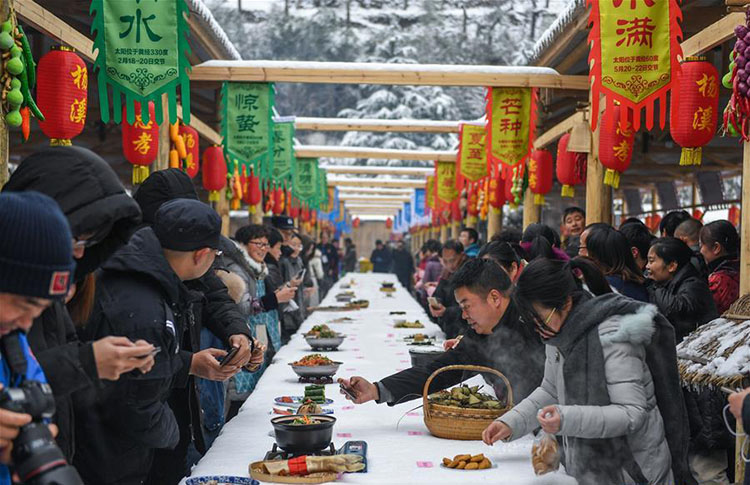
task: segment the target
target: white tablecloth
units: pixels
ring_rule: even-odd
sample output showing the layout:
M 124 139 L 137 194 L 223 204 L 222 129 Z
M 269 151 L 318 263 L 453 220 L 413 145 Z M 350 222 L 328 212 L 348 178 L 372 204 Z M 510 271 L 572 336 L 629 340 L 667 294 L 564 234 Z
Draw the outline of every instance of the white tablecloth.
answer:
M 303 324 L 299 332 L 280 350 L 237 416 L 228 423 L 205 456 L 194 468 L 191 476 L 222 475 L 248 476 L 248 465 L 263 458 L 274 442 L 270 419 L 275 397 L 286 395 L 303 395 L 304 387 L 288 364 L 312 352 L 301 335 L 315 325 L 325 323 L 348 336 L 338 351 L 328 353 L 330 358 L 343 362 L 336 377 L 362 376 L 374 381 L 410 366 L 410 358 L 403 337 L 418 332 L 413 329 L 394 329 L 390 311 L 405 311 L 408 320 L 418 319 L 426 325 L 422 333 L 443 336 L 438 327 L 430 322 L 423 310 L 398 283 L 393 274 L 349 274 L 332 288 L 322 305 L 336 305 L 335 294 L 341 291 L 340 285 L 353 280 L 356 284 L 351 287 L 357 298 L 370 300 L 370 308 L 352 312 L 314 312 Z M 420 399 L 392 407 L 372 403 L 356 406 L 345 400 L 339 392 L 337 384 L 326 385 L 326 396 L 335 400 L 331 407 L 337 420 L 332 437 L 337 448 L 350 440 L 362 440 L 368 443 L 368 473 L 344 474 L 340 482 L 351 483 L 405 484 L 410 483 L 467 483 L 481 481 L 501 482 L 514 485 L 533 484 L 563 485 L 577 483 L 561 472 L 540 477 L 534 475 L 530 462 L 531 438 L 525 438 L 509 444 L 499 443 L 490 448 L 479 441 L 459 441 L 439 439 L 430 435 L 424 423 L 421 409 L 406 413 L 422 403 Z M 464 453 L 484 453 L 494 464 L 493 469 L 481 471 L 462 471 L 441 468 L 441 458 Z M 394 281 L 397 289 L 392 298 L 379 291 L 380 281 Z M 332 324 L 331 319 L 348 316 L 354 319 L 353 323 Z

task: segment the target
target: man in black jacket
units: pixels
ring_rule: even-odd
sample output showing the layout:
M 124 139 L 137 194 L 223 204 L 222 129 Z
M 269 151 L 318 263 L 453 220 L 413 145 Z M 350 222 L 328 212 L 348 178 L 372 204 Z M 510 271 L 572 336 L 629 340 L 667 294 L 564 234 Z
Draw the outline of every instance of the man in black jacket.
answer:
M 355 403 L 359 404 L 371 401 L 393 405 L 420 397 L 427 379 L 435 370 L 447 366 L 461 364 L 486 366 L 501 371 L 510 381 L 515 402 L 521 401 L 540 385 L 544 371 L 545 352 L 542 342 L 530 327 L 522 323 L 510 298 L 511 282 L 507 274 L 492 261 L 483 259 L 471 259 L 454 275 L 455 295 L 461 306 L 464 316 L 470 327 L 458 343 L 424 367 L 413 367 L 389 376 L 374 384 L 361 377 L 356 376 L 349 379 L 339 379 L 339 383 L 353 391 Z M 454 386 L 470 376 L 458 370 L 440 373 L 432 382 L 429 393 Z M 504 388 L 493 381 L 498 397 L 504 396 Z
M 113 334 L 136 340 L 145 340 L 159 349 L 150 373 L 142 375 L 125 374 L 119 381 L 106 385 L 88 409 L 80 409 L 78 431 L 86 440 L 79 440 L 75 464 L 88 484 L 141 484 L 148 474 L 155 449 L 175 447 L 180 439 L 180 430 L 174 414 L 167 401 L 173 388 L 186 388 L 190 374 L 219 381 L 231 377 L 241 367 L 230 364 L 218 369 L 218 360 L 227 354 L 223 350 L 211 349 L 195 353 L 183 349 L 184 336 L 195 323 L 193 306 L 203 298 L 202 294 L 188 289 L 183 282 L 199 278 L 209 271 L 217 253 L 222 219 L 210 207 L 198 201 L 179 199 L 164 204 L 157 212 L 153 228 L 144 228 L 137 232 L 126 246 L 112 256 L 104 265 L 98 279 L 96 303 L 93 316 L 85 331 L 89 339 Z
M 445 334 L 447 339 L 452 339 L 463 333 L 466 328 L 466 322 L 462 317 L 462 312 L 455 299 L 452 281 L 453 276 L 469 258 L 464 254 L 462 244 L 455 240 L 449 240 L 442 246 L 441 261 L 443 265 L 443 273 L 432 296 L 437 301 L 437 305 L 430 304 L 429 307 L 432 317 L 436 318 L 438 324 Z

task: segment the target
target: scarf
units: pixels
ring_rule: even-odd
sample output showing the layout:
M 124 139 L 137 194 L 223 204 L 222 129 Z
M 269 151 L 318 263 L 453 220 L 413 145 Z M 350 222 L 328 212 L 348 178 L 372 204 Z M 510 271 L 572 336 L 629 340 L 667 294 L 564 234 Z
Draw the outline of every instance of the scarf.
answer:
M 674 330 L 670 323 L 650 306 L 616 294 L 608 294 L 593 298 L 585 293 L 576 301 L 559 334 L 548 340 L 548 344 L 558 348 L 565 358 L 563 369 L 566 405 L 584 405 L 605 406 L 610 404 L 604 368 L 604 359 L 598 326 L 612 316 L 633 314 L 639 312 L 652 312 L 656 331 L 646 347 L 646 361 L 653 378 L 656 400 L 664 423 L 666 436 L 672 457 L 672 467 L 676 484 L 689 483 L 690 473 L 687 464 L 687 446 L 689 439 L 686 411 L 680 385 L 676 356 Z M 588 439 L 572 437 L 568 438 L 569 445 L 574 451 L 575 463 L 566 463 L 566 469 L 584 485 L 618 485 L 623 482 L 622 469 L 640 484 L 644 477 L 629 448 L 626 436 L 608 439 Z M 618 331 L 612 339 L 621 338 Z
M 242 256 L 242 260 L 237 262 L 247 271 L 248 275 L 259 281 L 264 279 L 268 274 L 268 269 L 265 262 L 257 262 L 249 256 L 244 246 L 236 241 L 232 241 L 235 245 Z

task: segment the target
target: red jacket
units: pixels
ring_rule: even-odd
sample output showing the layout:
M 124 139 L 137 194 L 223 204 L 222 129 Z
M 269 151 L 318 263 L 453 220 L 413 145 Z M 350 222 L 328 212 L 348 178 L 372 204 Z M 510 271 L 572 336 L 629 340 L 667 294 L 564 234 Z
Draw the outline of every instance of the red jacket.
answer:
M 725 313 L 729 308 L 739 297 L 739 260 L 726 258 L 720 261 L 715 266 L 713 261 L 710 267 L 711 272 L 708 279 L 709 287 L 712 293 L 719 315 Z

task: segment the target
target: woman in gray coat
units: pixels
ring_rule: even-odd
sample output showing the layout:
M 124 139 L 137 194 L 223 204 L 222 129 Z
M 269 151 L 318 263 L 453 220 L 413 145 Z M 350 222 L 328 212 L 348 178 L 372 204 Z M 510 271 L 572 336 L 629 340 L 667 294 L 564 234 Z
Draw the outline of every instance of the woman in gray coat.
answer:
M 626 483 L 665 485 L 689 483 L 690 478 L 687 469 L 687 419 L 681 395 L 674 343 L 674 330 L 667 320 L 652 306 L 609 292 L 597 290 L 602 275 L 589 260 L 577 258 L 567 263 L 542 259 L 532 262 L 521 275 L 518 281 L 515 297 L 525 321 L 533 324 L 546 343 L 545 375 L 541 385 L 526 399 L 487 428 L 482 436 L 489 445 L 498 440 L 516 440 L 540 427 L 546 432 L 562 437 L 566 471 L 582 485 L 618 485 Z M 593 297 L 582 289 L 581 276 L 591 291 L 602 296 Z

